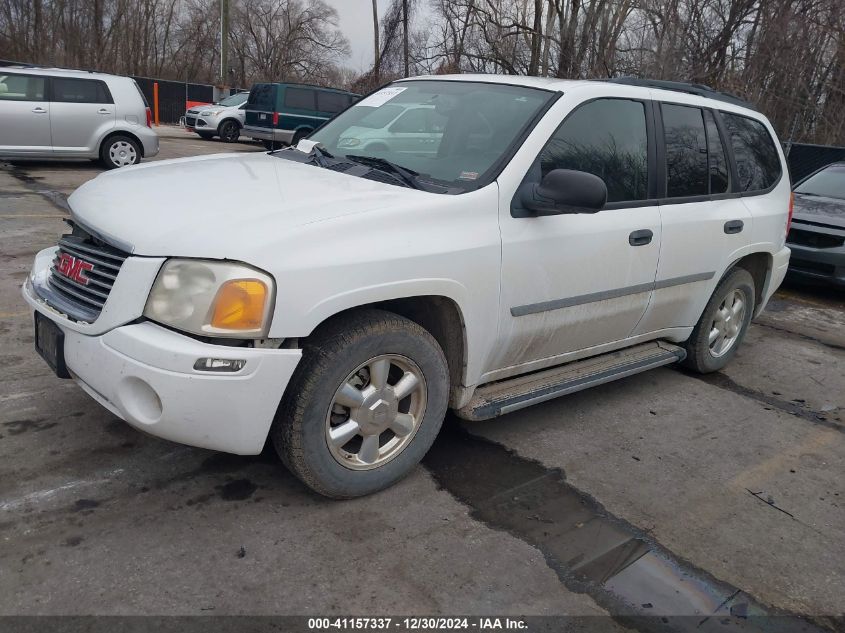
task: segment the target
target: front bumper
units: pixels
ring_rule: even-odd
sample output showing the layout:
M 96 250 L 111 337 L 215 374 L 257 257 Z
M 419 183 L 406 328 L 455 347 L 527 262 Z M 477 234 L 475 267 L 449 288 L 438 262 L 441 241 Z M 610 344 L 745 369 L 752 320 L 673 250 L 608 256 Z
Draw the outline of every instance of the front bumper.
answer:
M 234 347 L 205 343 L 150 322 L 133 322 L 94 334 L 50 309 L 34 293 L 32 281 L 28 280 L 23 288 L 23 296 L 33 308 L 57 324 L 64 334 L 64 357 L 69 373 L 82 389 L 107 409 L 136 428 L 153 435 L 184 444 L 238 454 L 257 454 L 262 450 L 282 395 L 301 357 L 301 350 Z M 243 368 L 233 373 L 217 373 L 194 370 L 194 364 L 201 357 L 245 360 Z
M 242 135 L 260 140 L 268 140 L 290 144 L 294 135 L 293 131 L 271 128 L 257 127 L 247 125 L 243 127 Z

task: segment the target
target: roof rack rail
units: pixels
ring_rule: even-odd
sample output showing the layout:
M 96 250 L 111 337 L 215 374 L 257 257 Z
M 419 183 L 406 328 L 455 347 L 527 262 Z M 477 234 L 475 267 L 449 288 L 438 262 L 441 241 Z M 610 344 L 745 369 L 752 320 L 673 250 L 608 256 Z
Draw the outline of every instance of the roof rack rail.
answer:
M 707 85 L 664 80 L 646 79 L 627 76 L 623 77 L 603 79 L 601 81 L 626 85 L 645 87 L 688 93 L 717 100 L 757 111 L 756 107 L 750 103 L 732 94 L 716 90 Z

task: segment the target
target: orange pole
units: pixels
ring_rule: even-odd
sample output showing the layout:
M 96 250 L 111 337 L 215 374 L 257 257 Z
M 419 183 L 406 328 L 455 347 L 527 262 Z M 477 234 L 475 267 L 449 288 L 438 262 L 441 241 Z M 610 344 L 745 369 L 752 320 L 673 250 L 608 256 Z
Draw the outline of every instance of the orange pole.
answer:
M 157 82 L 154 82 L 153 87 L 154 114 L 154 121 L 156 126 L 159 126 L 159 87 Z

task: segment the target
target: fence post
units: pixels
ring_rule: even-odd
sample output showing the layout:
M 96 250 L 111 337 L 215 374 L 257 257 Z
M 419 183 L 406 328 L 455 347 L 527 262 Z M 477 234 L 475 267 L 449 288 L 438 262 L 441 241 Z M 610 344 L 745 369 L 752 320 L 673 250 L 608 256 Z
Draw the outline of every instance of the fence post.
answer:
M 159 125 L 159 89 L 158 82 L 154 82 L 153 85 L 154 116 L 154 121 L 157 128 Z

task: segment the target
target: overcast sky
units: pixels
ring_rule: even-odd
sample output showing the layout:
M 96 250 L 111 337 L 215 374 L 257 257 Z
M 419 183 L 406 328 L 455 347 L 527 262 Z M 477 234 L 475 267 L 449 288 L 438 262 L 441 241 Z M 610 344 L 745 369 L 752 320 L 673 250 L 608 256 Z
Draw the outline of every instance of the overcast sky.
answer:
M 339 26 L 350 43 L 351 53 L 347 62 L 348 66 L 360 71 L 370 67 L 373 62 L 373 35 L 372 12 L 372 0 L 324 0 L 337 10 L 339 18 Z M 391 0 L 377 0 L 381 19 Z M 415 21 L 416 23 L 428 13 L 426 2 L 420 2 L 420 12 Z

